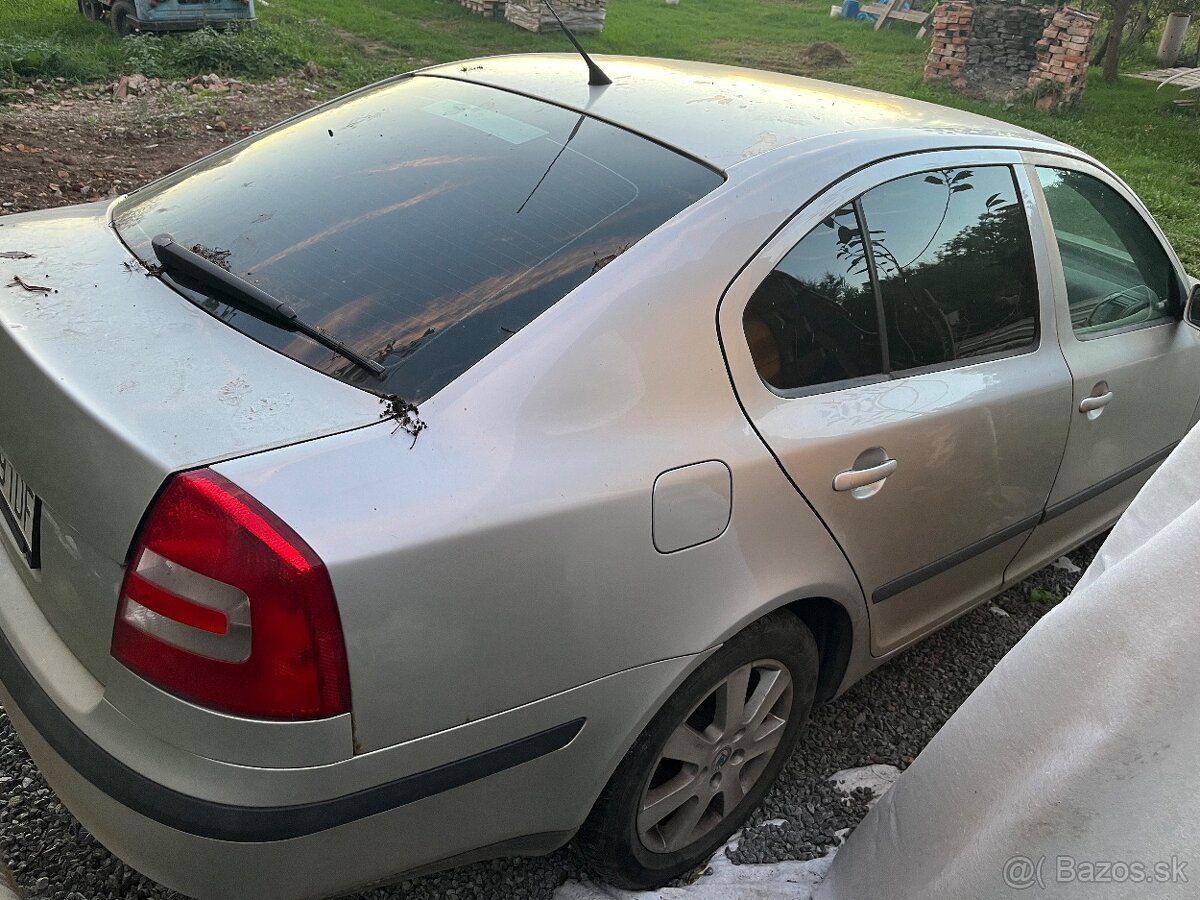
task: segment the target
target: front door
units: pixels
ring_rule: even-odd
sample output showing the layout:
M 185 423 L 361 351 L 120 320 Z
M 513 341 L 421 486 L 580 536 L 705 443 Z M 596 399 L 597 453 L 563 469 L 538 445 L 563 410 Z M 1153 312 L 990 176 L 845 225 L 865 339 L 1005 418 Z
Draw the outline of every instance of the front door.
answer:
M 800 213 L 729 288 L 719 318 L 736 389 L 754 426 L 805 499 L 823 519 L 852 562 L 869 602 L 873 652 L 880 656 L 924 634 L 1001 585 L 1004 568 L 1042 514 L 1066 440 L 1067 422 L 1060 412 L 1070 400 L 1070 378 L 1057 344 L 1052 308 L 1038 289 L 1048 278 L 1048 255 L 1033 248 L 1027 216 L 1032 191 L 1017 154 L 1003 150 L 938 154 L 887 162 L 850 177 Z
M 1200 334 L 1181 321 L 1184 293 L 1182 272 L 1158 233 L 1124 188 L 1092 166 L 1041 155 L 1031 174 L 1040 188 L 1059 263 L 1054 287 L 1062 348 L 1073 377 L 1069 435 L 1063 461 L 1048 504 L 1045 520 L 1013 565 L 1008 579 L 1017 579 L 1049 557 L 1068 550 L 1114 522 L 1158 464 L 1188 430 L 1200 397 Z

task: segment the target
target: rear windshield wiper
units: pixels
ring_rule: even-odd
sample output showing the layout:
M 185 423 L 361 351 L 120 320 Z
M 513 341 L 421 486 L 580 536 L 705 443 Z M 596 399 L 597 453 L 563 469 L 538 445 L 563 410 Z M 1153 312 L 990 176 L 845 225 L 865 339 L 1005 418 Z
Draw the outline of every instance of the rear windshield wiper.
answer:
M 163 270 L 187 289 L 190 283 L 239 309 L 264 321 L 277 325 L 286 330 L 303 334 L 381 379 L 386 377 L 387 369 L 382 365 L 358 353 L 321 329 L 302 320 L 292 308 L 244 279 L 177 243 L 170 234 L 160 234 L 152 239 L 152 247 Z

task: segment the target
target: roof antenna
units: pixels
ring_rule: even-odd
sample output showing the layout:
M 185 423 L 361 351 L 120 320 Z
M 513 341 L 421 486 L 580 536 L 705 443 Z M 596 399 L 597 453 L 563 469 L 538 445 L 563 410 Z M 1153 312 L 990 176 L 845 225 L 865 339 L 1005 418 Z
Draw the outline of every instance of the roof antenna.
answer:
M 575 36 L 566 26 L 557 12 L 548 0 L 543 1 L 552 14 L 560 27 L 583 58 L 587 65 L 589 72 L 589 86 L 602 86 L 612 84 L 612 80 L 608 77 L 590 57 L 581 45 Z
M 577 134 L 587 115 L 582 112 L 574 127 L 566 140 L 544 173 L 520 207 L 517 211 L 518 216 L 520 214 L 542 184 L 554 166 Z

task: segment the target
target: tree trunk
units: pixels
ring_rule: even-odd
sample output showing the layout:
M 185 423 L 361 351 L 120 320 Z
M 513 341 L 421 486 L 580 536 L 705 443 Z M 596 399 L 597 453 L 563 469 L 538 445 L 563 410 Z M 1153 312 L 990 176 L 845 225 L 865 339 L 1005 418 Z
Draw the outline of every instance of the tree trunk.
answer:
M 1131 31 L 1130 38 L 1131 42 L 1139 45 L 1143 45 L 1150 30 L 1154 27 L 1155 23 L 1153 16 L 1145 15 L 1136 22 Z
M 1095 66 L 1100 65 L 1104 59 L 1109 41 L 1111 37 L 1111 31 L 1105 35 L 1103 39 L 1097 42 L 1095 51 L 1089 64 Z
M 1121 38 L 1133 0 L 1112 0 L 1113 19 L 1105 54 L 1103 69 L 1104 80 L 1109 83 L 1115 83 L 1119 76 L 1119 70 Z
M 1143 44 L 1148 33 L 1154 23 L 1154 18 L 1151 12 L 1152 0 L 1145 0 L 1130 30 L 1129 39 L 1132 43 L 1139 45 Z

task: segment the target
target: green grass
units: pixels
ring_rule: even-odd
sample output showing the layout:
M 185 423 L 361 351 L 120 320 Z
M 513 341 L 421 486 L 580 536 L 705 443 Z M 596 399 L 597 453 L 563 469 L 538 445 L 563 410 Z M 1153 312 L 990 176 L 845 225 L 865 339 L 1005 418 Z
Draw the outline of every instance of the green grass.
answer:
M 877 33 L 859 24 L 829 18 L 827 5 L 801 0 L 686 0 L 673 8 L 658 0 L 614 0 L 603 34 L 583 38 L 590 51 L 698 59 L 799 71 L 805 68 L 797 59 L 798 51 L 811 42 L 826 40 L 839 44 L 856 63 L 842 71 L 846 79 L 866 86 L 895 81 L 899 69 L 904 71 L 896 85 L 915 83 L 924 51 L 905 26 Z M 338 72 L 346 88 L 368 77 L 416 65 L 498 53 L 570 49 L 561 33 L 534 35 L 503 22 L 478 18 L 452 0 L 271 0 L 270 7 L 258 7 L 259 20 L 269 33 L 272 48 L 283 54 L 312 60 Z M 42 74 L 101 78 L 129 72 L 129 51 L 101 24 L 86 21 L 76 13 L 74 0 L 41 0 L 0 6 L 0 37 L 0 42 L 18 46 L 34 40 L 60 48 L 75 67 L 70 74 L 49 69 Z M 164 41 L 186 40 L 186 36 L 174 35 Z M 4 72 L 4 56 L 0 54 L 0 78 Z M 233 35 L 234 41 L 247 39 L 248 35 Z M 176 74 L 198 74 L 181 68 Z
M 1061 602 L 1063 598 L 1053 592 L 1040 588 L 1032 588 L 1028 595 L 1030 602 L 1047 606 L 1054 606 Z
M 972 101 L 939 86 L 922 84 L 899 93 L 974 111 L 1049 135 L 1088 152 L 1125 179 L 1152 211 L 1190 272 L 1200 275 L 1200 116 L 1175 112 L 1170 102 L 1181 93 L 1171 86 L 1159 91 L 1155 83 L 1126 77 L 1111 85 L 1104 83 L 1098 69 L 1093 69 L 1083 103 L 1068 112 L 1044 112 L 1023 104 L 1009 106 Z
M 1200 116 L 1177 113 L 1170 105 L 1180 92 L 1129 78 L 1107 86 L 1095 69 L 1083 104 L 1070 112 L 1043 112 L 1021 104 L 1008 106 L 975 102 L 920 79 L 926 44 L 914 39 L 912 27 L 899 23 L 877 33 L 865 24 L 829 18 L 826 0 L 684 0 L 670 7 L 661 0 L 611 0 L 604 34 L 582 38 L 589 51 L 707 60 L 807 74 L 977 111 L 1054 136 L 1088 151 L 1122 175 L 1148 203 L 1192 272 L 1200 271 Z M 111 78 L 125 71 L 179 77 L 211 71 L 260 78 L 311 60 L 331 72 L 344 90 L 419 65 L 497 53 L 570 49 L 562 34 L 530 34 L 503 22 L 477 18 L 453 0 L 272 0 L 258 11 L 262 27 L 243 34 L 152 37 L 118 43 L 104 25 L 86 21 L 76 13 L 74 0 L 0 1 L 0 82 L 35 75 L 79 80 Z M 819 40 L 837 44 L 851 64 L 821 69 L 806 62 L 803 49 Z M 1130 67 L 1144 61 L 1133 53 Z

